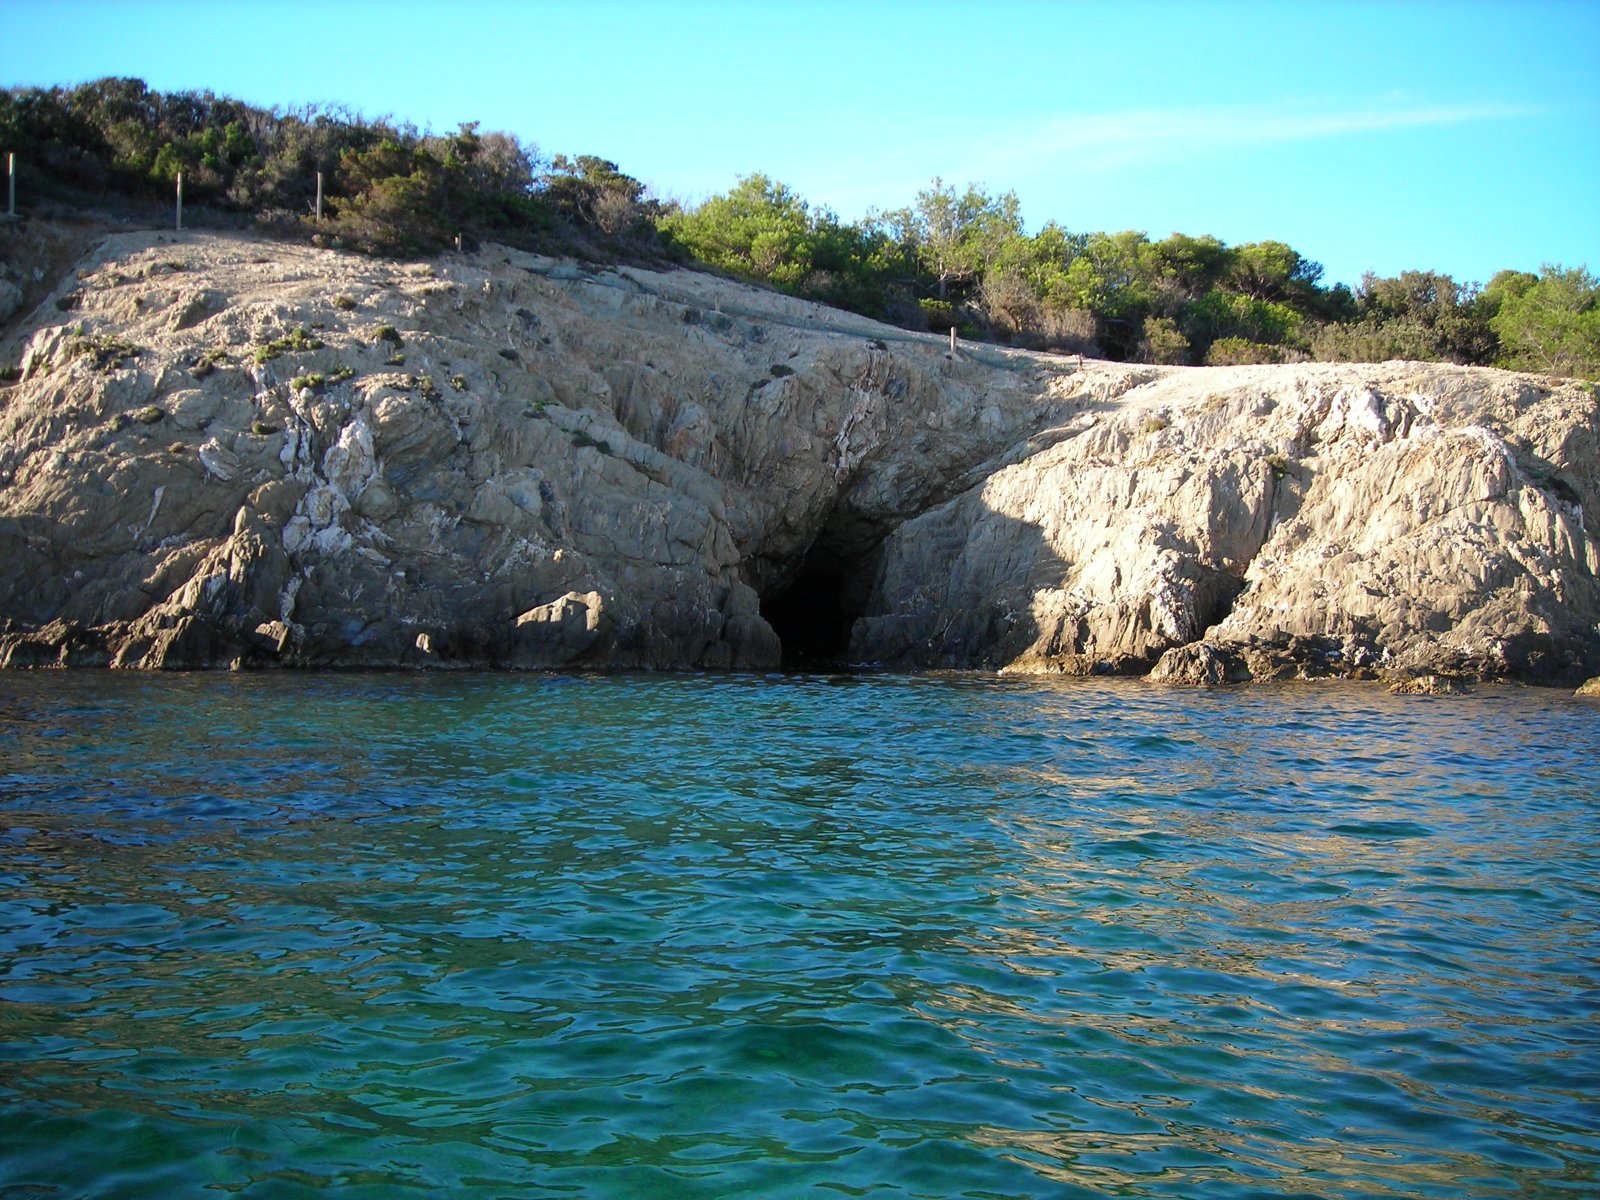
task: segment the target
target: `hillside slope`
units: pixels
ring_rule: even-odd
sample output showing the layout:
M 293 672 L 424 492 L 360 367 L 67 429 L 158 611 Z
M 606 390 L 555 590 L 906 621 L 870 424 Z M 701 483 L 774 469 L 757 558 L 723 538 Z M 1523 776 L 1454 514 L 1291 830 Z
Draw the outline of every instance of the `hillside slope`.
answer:
M 0 663 L 172 667 L 297 665 L 735 668 L 845 659 L 906 667 L 1145 672 L 1194 681 L 1296 674 L 1452 673 L 1557 682 L 1600 672 L 1600 550 L 1583 517 L 1600 498 L 1600 408 L 1592 388 L 1495 371 L 1426 364 L 1152 369 L 945 343 L 704 274 L 582 267 L 496 247 L 409 265 L 227 235 L 128 233 L 110 236 L 30 312 L 17 311 L 0 339 L 0 361 L 21 368 L 0 399 Z

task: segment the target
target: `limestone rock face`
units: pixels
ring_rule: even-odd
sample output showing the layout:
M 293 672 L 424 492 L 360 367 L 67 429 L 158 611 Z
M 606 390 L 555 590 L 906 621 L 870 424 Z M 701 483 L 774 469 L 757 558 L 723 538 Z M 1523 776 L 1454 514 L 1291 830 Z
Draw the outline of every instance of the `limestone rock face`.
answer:
M 0 665 L 772 668 L 785 652 L 764 602 L 842 614 L 853 662 L 1065 673 L 1132 672 L 1188 684 L 1321 675 L 1578 681 L 1600 673 L 1600 549 L 1585 520 L 1600 500 L 1600 406 L 1591 387 L 1502 372 L 1419 364 L 1205 368 L 1132 367 L 946 343 L 703 274 L 579 267 L 497 247 L 406 265 L 222 234 L 140 234 L 105 237 L 49 289 L 45 265 L 28 272 L 26 301 L 0 327 L 0 363 L 21 375 L 0 390 Z M 37 233 L 32 243 L 60 257 L 91 243 Z
M 810 551 L 859 559 L 898 521 L 971 485 L 1063 404 L 1042 385 L 1048 369 L 1025 354 L 951 358 L 940 342 L 701 274 L 592 270 L 499 248 L 410 266 L 243 238 L 196 233 L 112 235 L 0 338 L 0 359 L 22 370 L 0 395 L 0 663 L 189 667 L 224 665 L 774 667 L 782 651 L 759 600 L 792 580 Z
M 1584 516 L 1600 498 L 1600 410 L 1593 388 L 1486 370 L 1416 364 L 1308 365 L 1172 371 L 1123 393 L 1117 407 L 1082 417 L 1057 446 L 994 473 L 983 485 L 905 524 L 886 540 L 867 616 L 855 627 L 854 655 L 905 666 L 981 665 L 1012 671 L 1150 671 L 1155 679 L 1193 683 L 1320 675 L 1423 675 L 1581 679 L 1595 664 L 1600 557 Z
M 518 665 L 567 665 L 580 660 L 603 662 L 610 649 L 611 622 L 602 596 L 596 590 L 581 594 L 569 592 L 551 603 L 534 608 L 516 618 L 515 622 Z

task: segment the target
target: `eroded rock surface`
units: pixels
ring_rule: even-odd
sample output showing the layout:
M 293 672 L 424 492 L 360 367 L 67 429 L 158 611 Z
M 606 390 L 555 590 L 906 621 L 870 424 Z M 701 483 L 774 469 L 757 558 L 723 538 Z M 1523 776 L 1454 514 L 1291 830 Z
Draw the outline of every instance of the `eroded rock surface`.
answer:
M 809 552 L 858 560 L 897 522 L 967 487 L 1062 404 L 1028 355 L 950 358 L 939 342 L 695 273 L 589 269 L 500 249 L 413 266 L 222 235 L 115 235 L 24 319 L 14 321 L 4 350 L 22 378 L 0 392 L 1 663 L 189 667 L 230 664 L 768 667 L 779 663 L 779 640 L 760 612 L 759 596 L 791 581 Z
M 1376 674 L 1581 679 L 1595 662 L 1600 556 L 1584 518 L 1600 498 L 1600 411 L 1593 388 L 1486 370 L 1422 364 L 1308 365 L 1175 371 L 1131 389 L 1103 412 L 1085 413 L 1064 442 L 993 474 L 982 486 L 907 523 L 888 539 L 867 618 L 856 627 L 855 653 L 907 666 L 980 665 L 1015 671 L 1107 672 L 1153 670 L 1154 678 L 1194 684 L 1295 676 Z
M 698 273 L 586 268 L 497 248 L 410 266 L 219 234 L 123 234 L 109 238 L 48 294 L 5 321 L 0 363 L 21 373 L 0 392 L 0 659 L 5 665 L 304 665 L 771 668 L 784 654 L 775 614 L 808 609 L 808 592 L 848 629 L 849 659 L 898 667 L 1142 673 L 1181 683 L 1335 674 L 1577 681 L 1600 672 L 1600 552 L 1584 521 L 1600 497 L 1600 411 L 1593 388 L 1501 372 L 1418 364 L 1192 369 L 1131 367 L 944 343 Z

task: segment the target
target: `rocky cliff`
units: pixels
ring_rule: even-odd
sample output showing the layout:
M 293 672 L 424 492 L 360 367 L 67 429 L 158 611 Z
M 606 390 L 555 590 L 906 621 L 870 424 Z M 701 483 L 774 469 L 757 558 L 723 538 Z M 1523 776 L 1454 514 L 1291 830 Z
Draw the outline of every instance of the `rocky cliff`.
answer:
M 702 274 L 584 267 L 496 248 L 409 265 L 217 234 L 120 234 L 105 239 L 50 289 L 30 272 L 23 230 L 0 231 L 15 296 L 39 290 L 6 321 L 0 355 L 18 374 L 0 392 L 0 662 L 13 666 L 430 665 L 759 668 L 804 661 L 1081 673 L 1115 671 L 1200 682 L 1291 675 L 1444 675 L 1562 681 L 1600 673 L 1600 545 L 1584 524 L 1600 499 L 1600 406 L 1593 387 L 1487 370 L 1416 364 L 1198 369 L 1133 367 L 945 343 Z

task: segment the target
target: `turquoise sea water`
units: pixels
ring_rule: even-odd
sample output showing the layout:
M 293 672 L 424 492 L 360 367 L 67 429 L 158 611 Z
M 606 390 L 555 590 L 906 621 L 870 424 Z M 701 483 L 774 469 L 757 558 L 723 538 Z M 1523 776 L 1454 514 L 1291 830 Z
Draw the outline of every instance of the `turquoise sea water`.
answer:
M 0 675 L 0 1197 L 1418 1197 L 1595 1195 L 1600 1169 L 1600 706 L 1554 693 L 1489 689 L 1467 698 L 1404 698 L 1353 685 L 1176 692 L 1141 683 L 882 677 L 564 678 L 476 675 Z

